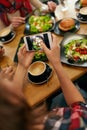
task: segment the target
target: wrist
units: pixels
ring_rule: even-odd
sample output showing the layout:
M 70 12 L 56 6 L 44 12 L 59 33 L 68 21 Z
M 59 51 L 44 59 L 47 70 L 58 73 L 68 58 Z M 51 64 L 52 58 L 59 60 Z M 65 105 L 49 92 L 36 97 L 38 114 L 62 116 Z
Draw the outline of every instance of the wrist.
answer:
M 59 71 L 62 66 L 61 62 L 57 60 L 58 61 L 53 62 L 52 64 L 55 70 L 58 70 L 59 68 Z
M 17 69 L 21 72 L 24 73 L 26 73 L 28 68 L 23 66 L 22 64 L 18 63 Z

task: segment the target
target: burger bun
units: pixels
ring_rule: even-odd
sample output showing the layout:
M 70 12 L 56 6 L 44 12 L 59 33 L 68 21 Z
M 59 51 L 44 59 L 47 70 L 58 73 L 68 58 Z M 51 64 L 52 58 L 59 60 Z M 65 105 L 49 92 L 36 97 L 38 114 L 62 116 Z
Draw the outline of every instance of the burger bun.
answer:
M 81 6 L 83 7 L 87 6 L 87 0 L 80 0 Z
M 64 31 L 68 31 L 75 27 L 75 20 L 72 18 L 64 18 L 66 19 L 62 19 L 59 24 L 60 25 L 58 25 L 60 30 Z

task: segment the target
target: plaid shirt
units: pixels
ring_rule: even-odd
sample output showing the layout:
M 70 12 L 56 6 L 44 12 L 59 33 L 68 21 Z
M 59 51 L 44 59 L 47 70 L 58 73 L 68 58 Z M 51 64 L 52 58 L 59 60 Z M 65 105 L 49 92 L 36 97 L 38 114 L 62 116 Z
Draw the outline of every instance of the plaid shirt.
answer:
M 79 102 L 80 103 L 75 103 L 71 105 L 73 106 L 64 108 L 59 108 L 55 109 L 56 112 L 55 113 L 54 115 L 53 113 L 51 117 L 47 117 L 45 124 L 45 130 L 87 130 L 87 105 L 85 103 Z

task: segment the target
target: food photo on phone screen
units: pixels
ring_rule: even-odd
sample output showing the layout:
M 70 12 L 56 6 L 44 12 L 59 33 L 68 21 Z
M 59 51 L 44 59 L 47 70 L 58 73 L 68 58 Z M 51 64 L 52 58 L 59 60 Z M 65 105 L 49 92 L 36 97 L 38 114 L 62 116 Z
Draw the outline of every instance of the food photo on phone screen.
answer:
M 40 45 L 41 42 L 43 41 L 49 49 L 50 48 L 51 48 L 52 41 L 52 37 L 50 32 L 45 32 L 47 33 L 35 34 L 37 35 L 26 36 L 24 37 L 24 41 L 26 45 L 27 50 L 30 51 L 37 51 L 42 49 Z

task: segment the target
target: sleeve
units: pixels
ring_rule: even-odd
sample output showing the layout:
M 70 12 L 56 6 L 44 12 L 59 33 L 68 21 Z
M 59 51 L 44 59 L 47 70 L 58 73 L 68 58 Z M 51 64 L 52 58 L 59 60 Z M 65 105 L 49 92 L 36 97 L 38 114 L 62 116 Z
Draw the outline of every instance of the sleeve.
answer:
M 60 108 L 56 109 L 56 113 L 53 115 L 47 117 L 45 121 L 45 125 L 44 130 L 54 130 L 52 129 L 58 130 L 62 130 L 60 129 L 64 130 L 66 129 L 69 130 L 73 129 L 74 130 L 83 128 L 83 130 L 85 130 L 86 127 L 87 129 L 86 123 L 87 125 L 87 105 L 85 103 L 81 102 L 77 102 L 73 104 L 69 107 L 64 108 Z
M 3 5 L 1 3 L 0 6 L 0 17 L 1 21 L 7 26 L 11 24 L 10 23 L 7 17 L 7 13 L 6 13 Z

